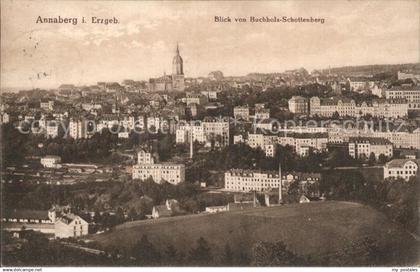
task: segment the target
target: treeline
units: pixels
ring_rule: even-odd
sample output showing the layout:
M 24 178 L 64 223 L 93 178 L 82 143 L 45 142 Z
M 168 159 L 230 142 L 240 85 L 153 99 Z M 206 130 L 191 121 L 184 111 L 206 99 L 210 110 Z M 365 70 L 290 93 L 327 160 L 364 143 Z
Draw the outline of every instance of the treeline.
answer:
M 151 214 L 153 206 L 164 204 L 167 199 L 174 199 L 178 200 L 181 210 L 185 213 L 196 213 L 204 210 L 208 206 L 214 206 L 225 205 L 232 200 L 232 196 L 224 194 L 210 194 L 200 191 L 198 185 L 190 184 L 186 183 L 177 185 L 173 185 L 168 183 L 157 184 L 153 180 L 149 179 L 145 181 L 136 181 L 97 183 L 88 183 L 58 186 L 42 184 L 38 185 L 12 184 L 5 184 L 3 194 L 4 206 L 10 209 L 24 209 L 47 210 L 54 204 L 66 205 L 69 204 L 74 212 L 79 214 L 86 219 L 106 228 L 114 226 L 128 220 L 133 220 L 144 219 L 146 215 Z M 95 217 L 91 219 L 84 214 L 89 211 L 95 212 Z
M 416 259 L 416 243 L 410 244 L 395 243 L 391 245 L 382 243 L 375 239 L 367 237 L 361 237 L 358 241 L 347 241 L 341 250 L 325 254 L 299 254 L 290 249 L 283 241 L 260 241 L 255 243 L 251 249 L 239 248 L 233 248 L 227 241 L 222 249 L 217 251 L 205 238 L 201 237 L 193 244 L 189 246 L 184 245 L 180 248 L 168 243 L 161 248 L 157 248 L 145 235 L 128 250 L 122 251 L 117 247 L 108 247 L 99 255 L 88 254 L 80 249 L 69 248 L 60 243 L 60 241 L 48 240 L 44 235 L 31 231 L 22 231 L 22 235 L 25 240 L 20 248 L 3 253 L 3 264 L 7 265 L 34 266 L 59 266 L 73 265 L 80 266 L 84 265 L 95 266 L 228 266 L 260 266 L 264 267 L 273 266 L 365 266 L 412 265 Z M 15 243 L 14 238 L 4 233 L 4 245 L 11 245 Z
M 346 266 L 376 266 L 399 265 L 409 265 L 414 263 L 417 257 L 416 248 L 417 244 L 405 245 L 401 243 L 392 245 L 384 244 L 372 238 L 366 236 L 356 241 L 348 241 L 341 250 L 324 255 L 304 255 L 298 254 L 289 249 L 286 244 L 281 241 L 273 242 L 259 242 L 254 245 L 252 249 L 252 265 L 259 266 L 333 266 L 337 267 Z
M 241 143 L 241 144 L 230 145 L 220 150 L 216 150 L 203 154 L 197 154 L 194 163 L 208 170 L 228 170 L 233 168 L 271 170 L 277 171 L 280 163 L 283 171 L 317 172 L 321 170 L 321 165 L 326 158 L 326 154 L 320 153 L 311 153 L 306 157 L 299 157 L 294 151 L 292 146 L 288 146 L 276 145 L 276 153 L 273 158 L 265 156 L 265 152 L 259 148 L 251 148 L 250 146 Z
M 356 170 L 352 171 L 342 171 L 332 170 L 323 173 L 323 177 L 320 184 L 320 192 L 325 195 L 328 199 L 348 201 L 356 201 L 365 203 L 378 209 L 386 214 L 390 219 L 403 225 L 407 230 L 418 233 L 418 196 L 419 186 L 418 177 L 412 177 L 408 182 L 401 179 L 394 180 L 390 179 L 383 180 L 378 178 L 374 178 L 374 173 L 369 173 L 367 178 L 360 172 Z
M 128 139 L 118 139 L 118 135 L 111 133 L 108 129 L 104 129 L 101 133 L 95 133 L 91 138 L 85 139 L 73 139 L 69 137 L 60 136 L 55 138 L 46 138 L 42 135 L 27 134 L 23 134 L 11 124 L 6 124 L 1 126 L 2 144 L 2 167 L 17 165 L 21 165 L 25 163 L 25 157 L 52 155 L 56 155 L 62 157 L 62 162 L 89 163 L 111 163 L 122 162 L 123 158 L 112 152 L 118 149 L 132 149 L 142 145 L 149 145 L 158 155 L 160 160 L 165 161 L 169 159 L 175 151 L 173 147 L 174 141 L 174 136 L 167 134 L 158 133 L 154 134 L 150 133 L 131 133 Z
M 2 247 L 6 246 L 15 248 L 14 250 L 2 251 L 2 265 L 9 266 L 102 266 L 123 265 L 123 263 L 118 263 L 117 260 L 109 258 L 105 255 L 96 255 L 87 253 L 81 250 L 67 247 L 55 240 L 50 240 L 40 233 L 32 231 L 25 231 L 21 233 L 21 240 L 17 242 L 15 238 L 12 238 L 10 233 L 2 232 Z

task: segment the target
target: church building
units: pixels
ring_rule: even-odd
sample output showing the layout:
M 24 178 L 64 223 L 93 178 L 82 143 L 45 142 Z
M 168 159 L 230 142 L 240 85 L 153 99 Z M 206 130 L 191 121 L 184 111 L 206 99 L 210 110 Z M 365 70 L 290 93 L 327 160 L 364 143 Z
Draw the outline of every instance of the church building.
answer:
M 183 60 L 179 52 L 179 48 L 178 43 L 176 49 L 176 54 L 173 59 L 172 64 L 172 75 L 168 75 L 164 74 L 162 77 L 156 78 L 151 78 L 149 81 L 149 91 L 185 91 L 185 83 L 183 69 Z

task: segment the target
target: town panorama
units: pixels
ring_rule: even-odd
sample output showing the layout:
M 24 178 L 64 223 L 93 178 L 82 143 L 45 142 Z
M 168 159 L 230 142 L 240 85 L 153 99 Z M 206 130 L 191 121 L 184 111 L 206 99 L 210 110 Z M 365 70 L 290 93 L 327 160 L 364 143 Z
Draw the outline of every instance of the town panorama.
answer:
M 309 71 L 303 68 L 272 73 L 251 73 L 244 76 L 227 76 L 221 71 L 210 71 L 206 77 L 192 77 L 184 73 L 183 52 L 190 50 L 181 43 L 172 45 L 171 72 L 143 81 L 133 79 L 82 86 L 68 82 L 51 89 L 25 89 L 1 94 L 2 165 L 1 169 L 2 203 L 2 264 L 10 266 L 410 266 L 418 261 L 419 231 L 418 193 L 420 158 L 420 64 L 376 65 L 326 68 Z

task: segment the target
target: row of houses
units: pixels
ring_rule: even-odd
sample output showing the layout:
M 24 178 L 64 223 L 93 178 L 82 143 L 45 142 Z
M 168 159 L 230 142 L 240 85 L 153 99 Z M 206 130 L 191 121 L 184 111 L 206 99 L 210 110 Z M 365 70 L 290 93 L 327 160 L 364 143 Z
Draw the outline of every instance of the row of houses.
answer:
M 269 133 L 258 132 L 256 133 L 248 133 L 245 137 L 242 135 L 234 135 L 234 144 L 245 143 L 253 148 L 261 148 L 265 153 L 267 157 L 274 157 L 276 152 L 275 147 L 278 144 L 285 146 L 288 145 L 293 147 L 297 154 L 301 156 L 307 156 L 311 150 L 316 151 L 321 151 L 326 150 L 328 141 L 328 133 L 285 133 L 281 132 L 277 134 Z
M 324 117 L 332 117 L 336 114 L 341 117 L 361 117 L 367 115 L 382 118 L 399 118 L 406 117 L 413 104 L 402 98 L 395 96 L 395 98 L 385 99 L 375 99 L 370 102 L 365 101 L 358 104 L 354 99 L 342 97 L 321 98 L 317 97 L 312 97 L 309 99 L 299 96 L 293 96 L 289 101 L 289 111 L 296 114 Z
M 285 192 L 291 183 L 298 182 L 303 186 L 302 190 L 305 191 L 309 185 L 318 184 L 321 178 L 321 174 L 317 173 L 286 172 L 278 171 L 265 171 L 241 169 L 232 169 L 225 172 L 224 178 L 225 182 L 225 190 L 236 192 L 261 192 L 273 189 L 281 188 Z
M 391 148 L 420 149 L 420 127 L 412 131 L 404 130 L 399 131 L 398 129 L 385 131 L 362 128 L 345 128 L 337 126 L 325 127 L 310 127 L 300 126 L 285 128 L 278 128 L 274 127 L 275 123 L 269 123 L 269 126 L 263 128 L 260 126 L 252 132 L 238 134 L 233 136 L 233 144 L 245 143 L 254 148 L 260 147 L 265 152 L 267 157 L 273 157 L 276 151 L 272 149 L 276 144 L 293 146 L 299 156 L 307 156 L 309 149 L 316 152 L 326 150 L 327 144 L 331 143 L 338 144 L 343 144 L 360 141 L 365 141 L 371 146 L 378 146 L 379 149 L 377 153 L 373 147 L 372 150 L 375 154 L 383 154 L 387 156 L 391 155 Z M 364 144 L 360 143 L 355 148 L 359 146 L 361 151 Z M 355 152 L 349 152 L 354 157 L 359 157 L 353 155 L 358 151 L 353 149 Z
M 79 216 L 71 213 L 69 207 L 63 207 L 55 206 L 48 211 L 40 210 L 5 210 L 2 214 L 2 228 L 7 231 L 16 232 L 23 230 L 31 230 L 41 232 L 47 234 L 52 235 L 56 238 L 60 238 L 79 237 L 88 234 L 89 228 L 89 224 Z
M 219 118 L 207 117 L 200 121 L 193 121 L 190 123 L 184 122 L 180 122 L 180 124 L 176 130 L 176 144 L 185 143 L 190 143 L 190 141 L 197 142 L 204 144 L 209 145 L 214 142 L 216 146 L 225 146 L 229 145 L 230 137 L 230 122 L 229 118 Z
M 270 117 L 270 109 L 266 108 L 265 108 L 264 104 L 260 103 L 256 103 L 254 111 L 254 115 L 251 115 L 249 106 L 238 106 L 234 107 L 233 114 L 234 114 L 234 118 L 238 120 L 243 120 L 247 121 L 251 118 L 255 119 L 256 120 L 269 119 Z

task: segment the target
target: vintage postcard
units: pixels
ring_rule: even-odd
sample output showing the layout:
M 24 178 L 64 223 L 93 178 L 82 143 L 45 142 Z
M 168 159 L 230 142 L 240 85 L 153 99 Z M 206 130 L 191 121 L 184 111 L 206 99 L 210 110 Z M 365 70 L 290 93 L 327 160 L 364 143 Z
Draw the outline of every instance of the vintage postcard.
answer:
M 1 4 L 1 94 L 0 98 L 1 152 L 1 271 L 38 271 L 68 267 L 110 268 L 116 270 L 143 267 L 251 267 L 312 268 L 341 267 L 381 267 L 385 271 L 417 271 L 420 260 L 419 196 L 420 146 L 420 7 L 419 1 L 198 1 L 23 1 L 3 0 Z

